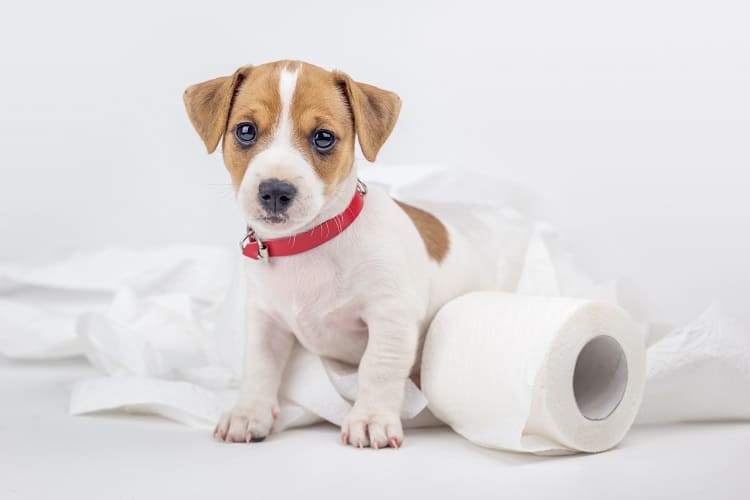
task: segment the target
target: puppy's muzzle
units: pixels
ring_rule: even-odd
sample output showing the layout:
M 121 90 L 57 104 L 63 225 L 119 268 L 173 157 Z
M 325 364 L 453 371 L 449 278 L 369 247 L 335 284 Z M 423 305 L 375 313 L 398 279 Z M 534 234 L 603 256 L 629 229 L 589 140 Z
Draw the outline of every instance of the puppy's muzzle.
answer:
M 276 179 L 268 179 L 260 183 L 258 189 L 258 202 L 270 215 L 277 215 L 283 213 L 291 206 L 297 193 L 297 189 L 292 183 Z

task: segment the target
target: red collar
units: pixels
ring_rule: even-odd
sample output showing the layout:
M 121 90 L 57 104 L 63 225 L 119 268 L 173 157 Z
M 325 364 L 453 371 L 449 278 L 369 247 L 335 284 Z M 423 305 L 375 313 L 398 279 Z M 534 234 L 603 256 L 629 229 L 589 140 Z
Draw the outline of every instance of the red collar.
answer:
M 356 189 L 349 205 L 343 212 L 305 232 L 289 237 L 261 241 L 249 226 L 246 236 L 241 240 L 240 245 L 243 255 L 254 260 L 266 260 L 270 257 L 288 256 L 305 252 L 314 248 L 332 239 L 345 230 L 360 214 L 364 204 L 364 196 L 367 191 L 366 185 L 358 179 Z

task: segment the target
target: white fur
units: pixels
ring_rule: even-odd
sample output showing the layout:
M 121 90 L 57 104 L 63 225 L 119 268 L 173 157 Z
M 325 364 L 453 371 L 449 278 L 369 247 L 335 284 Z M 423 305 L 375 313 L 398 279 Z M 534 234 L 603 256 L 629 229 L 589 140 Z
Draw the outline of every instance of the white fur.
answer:
M 359 365 L 358 397 L 342 428 L 345 441 L 353 445 L 381 447 L 400 444 L 403 436 L 399 413 L 403 400 L 405 381 L 418 365 L 424 335 L 431 319 L 442 304 L 454 297 L 480 287 L 479 258 L 457 232 L 450 230 L 450 249 L 440 264 L 429 257 L 419 233 L 406 213 L 382 190 L 370 187 L 362 213 L 346 230 L 325 244 L 304 253 L 262 261 L 245 260 L 246 272 L 255 292 L 249 297 L 244 376 L 238 405 L 221 419 L 216 432 L 227 441 L 244 441 L 250 436 L 264 436 L 269 433 L 277 407 L 277 393 L 285 364 L 296 341 L 315 354 Z M 268 149 L 266 158 L 252 163 L 242 187 L 251 190 L 258 174 L 275 168 L 304 177 L 314 171 L 312 166 L 299 163 L 299 152 L 283 136 L 288 125 L 282 118 L 274 142 Z M 354 193 L 357 176 L 355 167 L 350 175 L 302 228 L 311 227 L 343 211 Z M 291 77 L 281 77 L 280 92 L 286 104 L 292 98 Z M 319 185 L 311 181 L 308 190 L 320 189 Z
M 274 139 L 274 143 L 279 147 L 292 148 L 292 142 L 291 103 L 297 83 L 298 70 L 292 71 L 286 68 L 281 71 L 279 82 L 279 93 L 282 107 L 278 127 Z

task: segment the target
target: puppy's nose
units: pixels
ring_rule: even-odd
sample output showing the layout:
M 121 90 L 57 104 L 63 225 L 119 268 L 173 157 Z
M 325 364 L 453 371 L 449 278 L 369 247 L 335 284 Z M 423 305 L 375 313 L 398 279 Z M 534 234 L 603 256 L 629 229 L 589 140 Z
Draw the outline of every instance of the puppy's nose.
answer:
M 258 199 L 261 206 L 271 213 L 277 213 L 282 212 L 287 209 L 292 202 L 296 194 L 297 190 L 295 186 L 288 182 L 277 179 L 269 179 L 261 182 L 258 189 Z

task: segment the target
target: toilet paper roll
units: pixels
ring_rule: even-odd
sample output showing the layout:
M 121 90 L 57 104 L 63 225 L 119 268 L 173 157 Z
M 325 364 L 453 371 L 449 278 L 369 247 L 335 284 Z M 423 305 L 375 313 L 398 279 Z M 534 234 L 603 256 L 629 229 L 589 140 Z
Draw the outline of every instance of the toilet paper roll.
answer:
M 436 315 L 425 341 L 421 373 L 422 388 L 434 415 L 472 442 L 486 447 L 542 454 L 604 451 L 620 443 L 633 422 L 642 398 L 645 376 L 645 349 L 639 326 L 620 308 L 608 303 L 578 299 L 537 297 L 493 292 L 473 292 L 450 301 Z

